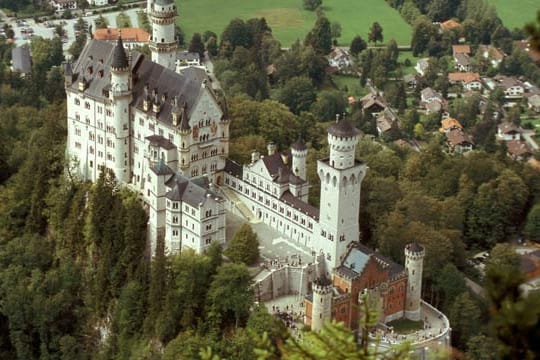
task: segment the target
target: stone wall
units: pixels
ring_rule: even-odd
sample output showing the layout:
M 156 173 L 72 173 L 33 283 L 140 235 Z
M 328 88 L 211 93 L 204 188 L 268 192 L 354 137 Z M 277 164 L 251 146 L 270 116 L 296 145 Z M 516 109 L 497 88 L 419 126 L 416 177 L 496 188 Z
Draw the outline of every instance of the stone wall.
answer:
M 268 270 L 266 275 L 255 282 L 254 288 L 256 297 L 261 301 L 268 301 L 286 295 L 297 295 L 301 298 L 311 291 L 311 283 L 324 271 L 323 264 L 319 261 L 312 263 L 301 266 L 293 266 L 285 265 L 280 268 Z

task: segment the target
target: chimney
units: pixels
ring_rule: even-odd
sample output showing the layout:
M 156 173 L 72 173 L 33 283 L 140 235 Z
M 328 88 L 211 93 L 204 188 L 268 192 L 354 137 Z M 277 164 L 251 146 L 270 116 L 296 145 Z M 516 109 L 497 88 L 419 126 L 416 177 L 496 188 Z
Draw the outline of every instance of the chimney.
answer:
M 274 155 L 276 152 L 276 145 L 272 142 L 270 142 L 267 146 L 268 156 Z
M 251 154 L 251 163 L 254 164 L 260 157 L 260 155 L 258 151 L 254 150 Z

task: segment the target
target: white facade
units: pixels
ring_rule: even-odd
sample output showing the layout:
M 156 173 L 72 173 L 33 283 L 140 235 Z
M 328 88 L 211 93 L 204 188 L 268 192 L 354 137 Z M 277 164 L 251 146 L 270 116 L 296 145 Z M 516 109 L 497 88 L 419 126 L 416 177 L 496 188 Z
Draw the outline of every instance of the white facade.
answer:
M 292 157 L 288 152 L 274 153 L 270 146 L 268 156 L 261 157 L 258 153 L 252 154 L 252 162 L 243 166 L 229 162 L 225 169 L 225 184 L 237 193 L 242 201 L 255 217 L 281 233 L 292 242 L 311 249 L 313 255 L 323 255 L 328 272 L 339 265 L 346 253 L 350 244 L 359 240 L 359 204 L 361 183 L 367 169 L 365 164 L 355 160 L 354 155 L 359 133 L 348 121 L 343 120 L 329 128 L 330 158 L 318 161 L 318 172 L 321 182 L 320 210 L 307 203 L 309 184 L 299 176 L 304 172 L 307 150 L 297 142 L 291 149 Z
M 110 0 L 90 0 L 88 1 L 91 6 L 103 6 L 108 5 L 109 1 Z
M 333 294 L 331 280 L 324 278 L 323 279 L 319 279 L 313 283 L 313 299 L 312 316 L 311 331 L 320 331 L 326 321 L 331 321 L 332 302 L 332 298 Z
M 405 317 L 411 320 L 416 321 L 421 320 L 420 313 L 421 315 L 420 307 L 422 282 L 423 260 L 425 253 L 424 248 L 416 243 L 406 245 L 405 252 L 405 266 L 408 274 L 407 287 L 405 310 Z
M 93 40 L 88 43 L 74 67 L 67 65 L 65 83 L 67 96 L 68 130 L 67 156 L 73 162 L 80 177 L 87 180 L 95 181 L 102 170 L 114 172 L 117 179 L 139 193 L 145 202 L 149 213 L 149 239 L 153 251 L 159 238 L 164 239 L 166 251 L 174 252 L 189 246 L 199 252 L 215 241 L 223 243 L 225 239 L 225 216 L 221 198 L 208 188 L 209 184 L 193 186 L 198 196 L 174 201 L 185 209 L 184 201 L 191 201 L 189 214 L 172 215 L 177 209 L 166 199 L 176 186 L 171 179 L 179 176 L 192 177 L 207 175 L 211 183 L 221 183 L 221 171 L 225 166 L 225 159 L 228 154 L 228 129 L 229 123 L 212 91 L 206 84 L 206 76 L 203 70 L 194 69 L 178 74 L 150 61 L 140 54 L 130 60 L 120 40 L 117 45 Z M 180 228 L 180 218 L 183 223 L 190 218 L 189 224 Z M 208 210 L 212 215 L 206 216 Z

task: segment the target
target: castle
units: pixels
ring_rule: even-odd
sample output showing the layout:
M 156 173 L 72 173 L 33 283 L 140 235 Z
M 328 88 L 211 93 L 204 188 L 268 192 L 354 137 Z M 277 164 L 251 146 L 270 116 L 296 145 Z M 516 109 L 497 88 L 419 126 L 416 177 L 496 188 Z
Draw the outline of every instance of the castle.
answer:
M 307 203 L 309 185 L 306 174 L 307 148 L 301 138 L 287 150 L 279 152 L 273 144 L 268 144 L 268 152 L 265 156 L 254 151 L 250 163 L 242 165 L 227 159 L 229 152 L 229 120 L 225 103 L 219 99 L 209 85 L 205 71 L 197 67 L 186 68 L 177 73 L 177 46 L 174 34 L 176 10 L 173 0 L 148 0 L 148 9 L 152 23 L 152 33 L 150 41 L 151 59 L 137 52 L 127 53 L 120 36 L 116 44 L 93 40 L 87 43 L 76 63 L 65 65 L 65 86 L 67 97 L 68 136 L 66 153 L 82 179 L 96 181 L 102 171 L 114 173 L 119 182 L 140 194 L 149 214 L 148 235 L 150 252 L 155 253 L 158 241 L 162 238 L 167 254 L 190 248 L 201 254 L 212 242 L 225 243 L 226 209 L 231 207 L 231 193 L 240 201 L 252 219 L 258 219 L 279 232 L 291 243 L 310 249 L 318 264 L 318 278 L 310 277 L 313 291 L 306 299 L 306 322 L 319 329 L 323 321 L 331 318 L 340 319 L 354 329 L 358 321 L 358 306 L 362 293 L 369 291 L 378 302 L 384 322 L 403 317 L 417 320 L 421 318 L 420 294 L 424 251 L 418 244 L 407 246 L 405 269 L 360 244 L 359 215 L 361 184 L 368 167 L 354 157 L 360 132 L 346 119 L 337 120 L 328 130 L 329 157 L 317 161 L 317 173 L 321 183 L 319 209 Z

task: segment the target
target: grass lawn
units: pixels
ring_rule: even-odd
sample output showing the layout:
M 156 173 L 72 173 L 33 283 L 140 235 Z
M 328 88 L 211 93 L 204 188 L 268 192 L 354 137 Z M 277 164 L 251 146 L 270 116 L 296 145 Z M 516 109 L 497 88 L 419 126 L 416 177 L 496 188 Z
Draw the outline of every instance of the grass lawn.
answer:
M 257 17 L 264 17 L 273 31 L 274 36 L 281 42 L 283 47 L 288 47 L 297 39 L 303 40 L 308 31 L 313 27 L 316 19 L 315 13 L 302 9 L 302 0 L 177 0 L 179 15 L 178 22 L 186 34 L 186 39 L 190 39 L 194 32 L 202 33 L 207 30 L 211 30 L 220 35 L 227 24 L 236 17 L 247 19 Z M 393 38 L 400 44 L 409 45 L 412 31 L 396 10 L 392 9 L 384 0 L 334 0 L 325 4 L 325 12 L 331 22 L 338 21 L 342 27 L 342 36 L 339 40 L 343 45 L 348 45 L 354 36 L 358 34 L 367 40 L 368 29 L 374 21 L 378 21 L 383 29 L 384 40 L 387 41 Z
M 419 58 L 418 57 L 414 57 L 412 51 L 400 51 L 399 53 L 398 62 L 403 73 L 403 75 L 412 74 L 416 74 L 415 66 Z M 404 63 L 407 59 L 410 61 L 410 65 L 406 66 Z
M 130 17 L 123 12 L 121 12 L 116 18 L 116 23 L 118 28 L 125 28 L 132 27 Z
M 523 28 L 526 23 L 533 22 L 536 18 L 537 11 L 540 10 L 540 2 L 537 0 L 516 0 L 512 1 L 504 0 L 489 0 L 487 1 L 495 6 L 498 14 L 507 28 L 512 29 L 516 27 Z
M 387 326 L 392 327 L 393 327 L 395 332 L 402 334 L 410 333 L 423 329 L 423 321 L 414 321 L 407 319 L 403 318 L 405 319 L 401 319 L 395 320 L 386 324 Z
M 338 89 L 343 91 L 346 86 L 347 90 L 343 92 L 348 96 L 354 96 L 358 98 L 362 97 L 368 93 L 368 89 L 365 88 L 360 85 L 360 79 L 357 77 L 348 76 L 344 75 L 332 75 L 332 79 L 338 88 Z

